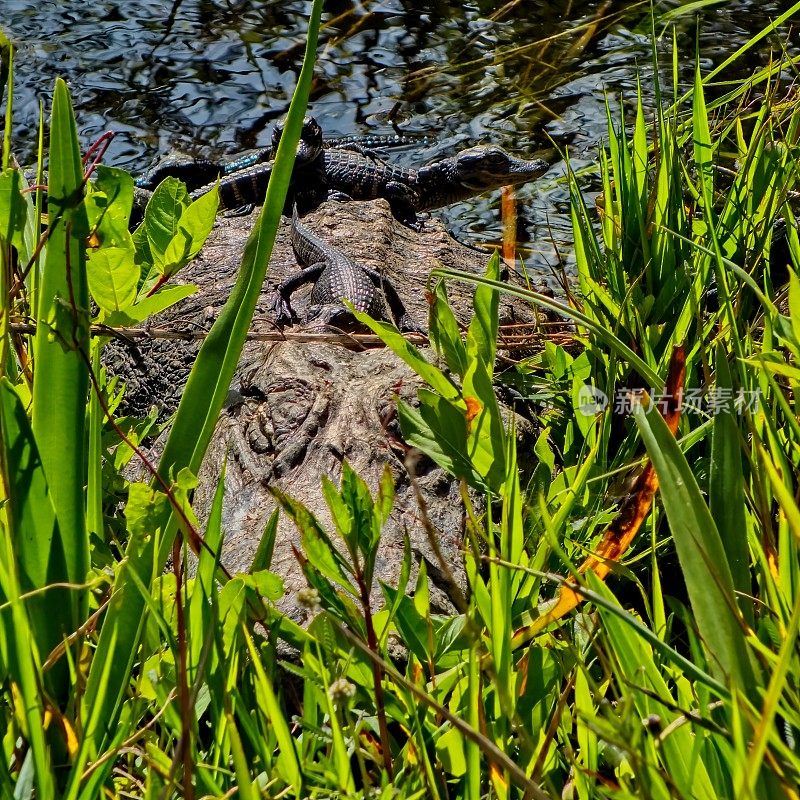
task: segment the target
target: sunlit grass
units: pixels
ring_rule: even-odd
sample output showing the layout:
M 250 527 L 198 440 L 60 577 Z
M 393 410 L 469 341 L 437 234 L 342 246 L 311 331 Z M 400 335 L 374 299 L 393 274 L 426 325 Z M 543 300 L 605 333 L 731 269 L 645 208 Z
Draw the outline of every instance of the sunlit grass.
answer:
M 0 731 L 0 795 L 11 797 L 286 797 L 521 798 L 526 797 L 793 798 L 800 783 L 800 593 L 798 477 L 800 458 L 800 247 L 796 221 L 800 112 L 796 89 L 775 80 L 787 64 L 774 63 L 713 101 L 698 67 L 691 94 L 658 86 L 654 119 L 635 96 L 631 119 L 608 108 L 608 145 L 599 158 L 601 198 L 587 201 L 574 174 L 569 177 L 579 292 L 570 303 L 500 283 L 496 256 L 481 278 L 442 269 L 434 278 L 475 282 L 474 319 L 461 331 L 440 281 L 431 290 L 430 351 L 420 351 L 389 325 L 360 316 L 425 382 L 416 404 L 397 403 L 403 437 L 463 483 L 467 591 L 452 586 L 456 615 L 432 614 L 425 565 L 413 582 L 410 546 L 394 586 L 375 585 L 376 550 L 395 495 L 388 469 L 375 493 L 345 465 L 339 486 L 325 479 L 321 491 L 335 529 L 327 530 L 301 503 L 276 490 L 277 504 L 300 530 L 308 588 L 297 598 L 310 622 L 302 628 L 276 609 L 283 582 L 269 571 L 279 518 L 271 517 L 249 572 L 230 577 L 218 560 L 223 537 L 221 480 L 203 532 L 188 500 L 239 354 L 261 284 L 291 167 L 291 150 L 307 98 L 321 3 L 316 2 L 308 53 L 264 212 L 247 248 L 240 281 L 199 356 L 152 484 L 126 484 L 118 473 L 136 453 L 131 445 L 154 423 L 112 423 L 120 388 L 103 382 L 97 341 L 89 345 L 87 284 L 102 315 L 133 314 L 166 261 L 152 252 L 164 231 L 143 227 L 117 261 L 85 253 L 86 225 L 111 184 L 125 197 L 128 177 L 101 173 L 88 201 L 68 93 L 57 85 L 50 134 L 50 213 L 37 274 L 32 202 L 11 168 L 0 176 L 3 339 L 0 386 Z M 570 318 L 577 347 L 546 342 L 543 355 L 516 365 L 514 376 L 495 374 L 500 291 Z M 494 382 L 511 379 L 524 391 L 547 391 L 548 407 L 529 401 L 539 423 L 531 474 L 518 466 L 517 434 L 497 400 Z M 28 302 L 34 277 L 40 302 L 26 311 L 39 325 L 35 343 L 9 333 L 8 320 Z M 122 487 L 125 509 L 113 536 L 103 515 Z M 199 554 L 193 579 L 181 569 L 188 545 Z M 282 691 L 288 672 L 302 681 L 299 700 Z M 146 236 L 151 263 L 131 275 Z M 756 111 L 743 102 L 758 85 L 767 87 Z M 610 402 L 587 410 L 585 386 Z M 214 211 L 199 207 L 198 243 Z M 176 185 L 169 192 L 183 215 L 190 206 Z M 403 641 L 405 658 L 392 660 L 391 639 Z M 66 401 L 53 413 L 47 403 L 56 388 Z M 438 533 L 420 510 L 435 553 Z M 374 588 L 386 602 L 373 607 Z

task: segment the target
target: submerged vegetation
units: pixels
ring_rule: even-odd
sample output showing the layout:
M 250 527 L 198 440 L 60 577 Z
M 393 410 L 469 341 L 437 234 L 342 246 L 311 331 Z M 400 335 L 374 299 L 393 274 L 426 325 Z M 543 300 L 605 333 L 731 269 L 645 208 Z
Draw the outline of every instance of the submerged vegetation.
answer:
M 397 402 L 403 438 L 461 481 L 469 526 L 464 555 L 468 585 L 452 618 L 431 613 L 425 566 L 412 587 L 410 549 L 396 586 L 381 586 L 384 607 L 372 606 L 376 549 L 394 497 L 389 470 L 374 493 L 345 463 L 339 487 L 322 479 L 335 530 L 327 531 L 300 503 L 276 491 L 276 501 L 301 531 L 307 587 L 298 598 L 311 620 L 302 628 L 276 609 L 282 580 L 268 570 L 278 521 L 271 518 L 249 573 L 231 576 L 220 562 L 222 481 L 206 529 L 200 529 L 189 498 L 236 365 L 268 264 L 311 82 L 321 4 L 314 2 L 305 60 L 268 193 L 229 302 L 202 346 L 158 465 L 150 464 L 138 447 L 154 422 L 115 417 L 123 390 L 101 370 L 102 328 L 141 322 L 188 290 L 162 285 L 199 250 L 214 218 L 214 195 L 190 203 L 177 183 L 162 184 L 133 236 L 127 232 L 133 183 L 122 171 L 97 167 L 96 182 L 87 183 L 95 151 L 82 161 L 67 88 L 56 84 L 49 132 L 47 222 L 40 236 L 41 191 L 21 192 L 24 176 L 10 164 L 11 80 L 9 76 L 0 196 L 0 477 L 0 788 L 5 797 L 281 797 L 526 798 L 565 797 L 795 798 L 800 780 L 800 471 L 800 244 L 797 221 L 800 96 L 784 79 L 797 64 L 777 62 L 714 98 L 698 65 L 691 92 L 658 92 L 654 120 L 635 97 L 631 119 L 609 110 L 608 147 L 600 155 L 601 194 L 593 208 L 568 175 L 579 289 L 565 302 L 500 282 L 497 256 L 482 279 L 442 269 L 431 291 L 430 352 L 420 352 L 392 327 L 359 315 L 425 382 L 416 407 Z M 574 323 L 573 346 L 545 342 L 543 351 L 500 373 L 496 355 L 501 291 L 557 312 Z M 517 454 L 518 433 L 496 399 L 497 382 L 513 385 L 539 423 L 533 454 Z M 446 280 L 476 281 L 473 322 L 461 331 L 446 301 Z M 127 483 L 121 473 L 132 458 L 145 460 L 151 483 Z M 112 530 L 103 514 L 122 497 L 124 526 Z M 198 555 L 194 578 L 184 568 L 189 547 Z M 402 660 L 389 645 L 398 638 L 406 649 Z

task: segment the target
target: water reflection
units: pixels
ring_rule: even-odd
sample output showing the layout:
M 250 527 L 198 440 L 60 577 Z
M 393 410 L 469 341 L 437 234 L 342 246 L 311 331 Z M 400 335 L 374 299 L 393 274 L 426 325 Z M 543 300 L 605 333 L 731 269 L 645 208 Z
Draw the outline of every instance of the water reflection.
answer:
M 468 5 L 440 0 L 422 5 L 401 0 L 328 2 L 310 108 L 330 135 L 391 132 L 390 112 L 398 106 L 402 129 L 435 134 L 431 145 L 396 153 L 397 159 L 414 164 L 477 142 L 494 141 L 513 152 L 529 155 L 555 144 L 568 147 L 576 165 L 593 162 L 605 131 L 605 98 L 628 94 L 635 88 L 637 64 L 650 70 L 649 3 L 559 1 L 549 4 L 477 2 Z M 192 154 L 226 153 L 267 143 L 272 122 L 285 113 L 300 65 L 309 3 L 250 0 L 176 0 L 170 8 L 154 0 L 3 0 L 3 27 L 17 45 L 15 127 L 17 153 L 26 160 L 32 159 L 40 98 L 48 99 L 56 74 L 68 79 L 85 143 L 110 127 L 118 133 L 107 158 L 138 173 L 173 149 Z M 520 189 L 520 236 L 533 243 L 533 266 L 553 261 L 552 236 L 561 248 L 570 238 L 564 185 L 548 180 Z M 718 4 L 706 12 L 700 27 L 704 58 L 716 65 L 790 4 L 737 1 Z M 498 201 L 496 196 L 456 206 L 444 213 L 449 225 L 474 243 L 498 240 Z M 676 18 L 685 79 L 691 72 L 696 22 L 694 14 Z M 768 41 L 754 59 L 768 59 Z M 564 169 L 557 163 L 547 178 L 557 177 Z M 670 36 L 658 44 L 666 54 Z M 660 13 L 681 3 L 659 6 Z

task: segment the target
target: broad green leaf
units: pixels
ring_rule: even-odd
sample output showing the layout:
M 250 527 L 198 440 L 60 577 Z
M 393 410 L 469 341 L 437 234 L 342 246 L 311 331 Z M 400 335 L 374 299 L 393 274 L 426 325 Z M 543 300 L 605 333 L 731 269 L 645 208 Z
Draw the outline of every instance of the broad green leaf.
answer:
M 395 486 L 391 468 L 387 462 L 384 468 L 380 481 L 377 495 L 374 507 L 374 520 L 379 530 L 388 520 L 393 506 L 395 495 Z M 379 537 L 379 531 L 375 538 Z
M 140 299 L 132 305 L 127 307 L 124 311 L 115 311 L 108 314 L 103 322 L 110 327 L 126 327 L 135 325 L 176 304 L 187 297 L 192 295 L 198 290 L 198 286 L 191 284 L 180 285 L 164 287 L 152 296 Z
M 141 483 L 132 483 L 129 487 L 127 503 L 125 507 L 125 514 L 128 532 L 131 536 L 145 538 L 150 537 L 158 529 L 159 521 L 169 506 L 169 500 L 163 493 L 155 490 L 149 485 Z
M 475 488 L 485 490 L 487 485 L 485 476 L 480 474 L 473 463 L 468 451 L 467 440 L 467 424 L 464 411 L 440 396 L 425 389 L 420 389 L 418 393 L 420 406 L 418 410 L 402 401 L 398 401 L 398 416 L 403 437 L 408 444 L 418 448 L 449 473 L 466 481 Z
M 353 470 L 345 460 L 342 465 L 341 496 L 349 511 L 353 521 L 352 538 L 348 546 L 356 559 L 362 554 L 365 562 L 362 566 L 367 584 L 371 583 L 370 555 L 374 556 L 374 552 L 380 537 L 380 527 L 374 525 L 374 504 L 368 485 Z
M 334 525 L 339 536 L 347 543 L 350 539 L 351 533 L 353 526 L 353 519 L 351 511 L 340 493 L 331 479 L 326 475 L 321 475 L 322 492 L 326 503 L 330 511 Z
M 284 583 L 282 578 L 274 573 L 265 570 L 261 570 L 256 572 L 248 574 L 243 574 L 239 576 L 246 586 L 250 586 L 254 589 L 262 596 L 274 602 L 280 599 L 284 594 Z
M 168 177 L 156 188 L 146 207 L 143 224 L 151 254 L 157 267 L 162 272 L 168 247 L 179 232 L 180 219 L 190 202 L 186 187 L 176 178 Z
M 475 470 L 480 474 L 492 491 L 498 493 L 505 479 L 506 472 L 505 463 L 506 436 L 498 402 L 494 391 L 491 366 L 484 362 L 481 354 L 486 348 L 482 345 L 475 348 L 468 348 L 468 368 L 463 381 L 463 394 L 468 410 L 465 418 L 467 435 L 467 455 Z
M 456 777 L 460 777 L 466 773 L 467 765 L 465 754 L 463 736 L 456 728 L 447 728 L 444 733 L 436 738 L 436 752 L 445 772 Z
M 213 226 L 216 216 L 219 200 L 217 191 L 212 191 L 203 195 L 189 205 L 180 217 L 177 231 L 164 252 L 164 262 L 162 271 L 167 277 L 171 277 L 197 255 L 207 238 Z
M 422 664 L 426 664 L 429 658 L 427 633 L 428 627 L 425 619 L 416 607 L 414 601 L 404 593 L 401 597 L 398 590 L 383 584 L 383 590 L 389 605 L 396 607 L 395 618 L 395 623 L 404 643 L 410 651 Z
M 89 184 L 89 192 L 86 199 L 87 214 L 90 227 L 97 245 L 107 247 L 122 248 L 134 250 L 133 240 L 128 227 L 134 196 L 134 179 L 124 170 L 99 164 L 95 170 L 95 181 Z
M 90 293 L 101 310 L 105 315 L 128 309 L 136 298 L 139 270 L 134 261 L 133 249 L 117 247 L 103 247 L 90 252 L 87 264 L 87 274 Z

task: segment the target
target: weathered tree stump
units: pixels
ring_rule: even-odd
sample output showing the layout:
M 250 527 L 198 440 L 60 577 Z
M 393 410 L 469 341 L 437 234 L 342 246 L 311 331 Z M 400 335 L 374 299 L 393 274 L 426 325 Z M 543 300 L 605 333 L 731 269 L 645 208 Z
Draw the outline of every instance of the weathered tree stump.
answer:
M 275 503 L 267 488 L 274 485 L 306 504 L 332 533 L 333 526 L 321 493 L 320 477 L 325 474 L 338 483 L 344 458 L 374 491 L 386 464 L 390 465 L 396 484 L 395 508 L 383 532 L 376 572 L 377 579 L 396 584 L 404 549 L 404 535 L 408 533 L 415 558 L 428 560 L 434 610 L 452 611 L 446 581 L 436 579 L 440 570 L 420 517 L 420 510 L 403 460 L 406 452 L 395 416 L 395 397 L 414 403 L 420 380 L 386 348 L 350 349 L 328 342 L 305 342 L 288 339 L 280 342 L 249 341 L 244 349 L 235 379 L 200 474 L 194 505 L 203 520 L 225 463 L 224 535 L 223 562 L 232 571 L 247 570 Z M 483 273 L 488 256 L 456 242 L 435 219 L 427 222 L 420 233 L 396 223 L 385 200 L 364 203 L 326 203 L 303 220 L 311 229 L 355 260 L 380 271 L 393 282 L 415 323 L 427 329 L 427 286 L 431 269 L 442 266 Z M 254 217 L 220 218 L 199 258 L 179 276 L 183 281 L 197 283 L 201 290 L 156 320 L 159 327 L 208 330 L 232 288 Z M 198 343 L 162 339 L 129 349 L 117 343 L 108 347 L 110 365 L 126 377 L 130 410 L 141 413 L 155 402 L 167 411 L 174 409 L 198 348 Z M 418 480 L 440 548 L 457 582 L 463 584 L 464 511 L 457 482 L 424 458 L 417 465 Z M 266 282 L 251 328 L 253 332 L 276 331 L 269 310 L 273 287 L 298 270 L 289 242 L 288 223 L 284 221 L 276 242 Z M 289 519 L 281 518 L 272 567 L 286 581 L 283 609 L 295 616 L 294 597 L 305 582 L 291 546 L 299 547 L 299 534 Z M 448 289 L 458 321 L 467 323 L 471 314 L 472 287 L 455 283 Z M 500 319 L 533 322 L 531 308 L 502 298 Z M 294 295 L 293 308 L 304 318 L 310 286 Z M 313 323 L 301 330 L 315 330 Z

